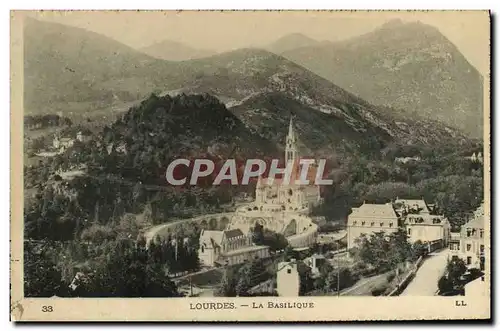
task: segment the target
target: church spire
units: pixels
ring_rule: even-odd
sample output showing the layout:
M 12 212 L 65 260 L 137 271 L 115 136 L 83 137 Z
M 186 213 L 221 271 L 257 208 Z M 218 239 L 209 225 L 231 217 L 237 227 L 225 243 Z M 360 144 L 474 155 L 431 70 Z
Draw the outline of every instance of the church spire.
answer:
M 286 138 L 285 151 L 285 160 L 288 164 L 289 159 L 290 160 L 295 162 L 298 158 L 298 154 L 297 141 L 293 126 L 293 117 L 290 117 L 289 128 L 288 134 Z
M 290 117 L 289 125 L 288 138 L 292 138 L 294 137 L 293 122 L 293 116 Z

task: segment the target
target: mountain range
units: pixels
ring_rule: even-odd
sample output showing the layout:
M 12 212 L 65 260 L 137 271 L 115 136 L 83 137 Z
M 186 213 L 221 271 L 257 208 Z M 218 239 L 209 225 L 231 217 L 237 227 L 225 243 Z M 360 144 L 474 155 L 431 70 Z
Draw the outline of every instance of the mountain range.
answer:
M 79 112 L 90 111 L 96 108 L 109 106 L 116 102 L 138 100 L 166 82 L 164 78 L 167 74 L 171 82 L 179 73 L 175 63 L 154 58 L 105 36 L 82 29 L 27 18 L 24 29 L 24 103 L 26 113 L 53 113 L 57 111 L 67 112 L 72 111 Z
M 283 142 L 290 116 L 294 116 L 296 125 L 304 143 L 312 152 L 322 154 L 364 152 L 377 151 L 392 143 L 450 143 L 457 144 L 468 140 L 461 132 L 431 119 L 414 120 L 404 116 L 397 117 L 390 109 L 374 105 L 286 58 L 268 51 L 259 49 L 241 49 L 204 58 L 175 62 L 155 58 L 98 34 L 81 29 L 57 24 L 28 20 L 25 30 L 25 113 L 53 112 L 57 110 L 88 112 L 93 109 L 88 105 L 94 101 L 101 107 L 111 106 L 115 102 L 139 100 L 154 92 L 159 95 L 172 96 L 195 94 L 209 94 L 215 97 L 247 127 L 250 132 L 279 145 Z
M 200 58 L 207 57 L 215 54 L 215 52 L 210 50 L 199 49 L 192 47 L 180 42 L 169 40 L 164 40 L 139 49 L 142 52 L 153 57 L 166 60 L 173 61 L 181 61 Z
M 474 137 L 482 137 L 483 127 L 483 77 L 465 58 L 456 47 L 434 27 L 418 22 L 405 23 L 399 20 L 392 20 L 369 33 L 342 41 L 302 46 L 302 42 L 297 41 L 296 46 L 279 53 L 289 59 L 374 104 L 392 107 L 394 111 L 416 119 L 425 118 L 435 119 L 454 127 L 459 128 Z

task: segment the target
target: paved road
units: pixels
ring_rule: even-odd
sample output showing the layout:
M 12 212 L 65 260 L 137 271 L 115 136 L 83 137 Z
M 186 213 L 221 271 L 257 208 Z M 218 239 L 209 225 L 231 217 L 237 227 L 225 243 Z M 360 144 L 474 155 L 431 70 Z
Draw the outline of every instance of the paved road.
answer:
M 341 291 L 340 296 L 370 296 L 372 295 L 371 291 L 381 285 L 387 283 L 387 275 L 390 273 L 386 273 L 378 275 L 362 279 L 355 284 L 351 287 Z
M 447 249 L 431 254 L 423 263 L 417 272 L 414 278 L 400 296 L 408 295 L 406 296 L 434 296 L 438 288 L 437 284 L 439 279 L 445 272 L 449 250 Z

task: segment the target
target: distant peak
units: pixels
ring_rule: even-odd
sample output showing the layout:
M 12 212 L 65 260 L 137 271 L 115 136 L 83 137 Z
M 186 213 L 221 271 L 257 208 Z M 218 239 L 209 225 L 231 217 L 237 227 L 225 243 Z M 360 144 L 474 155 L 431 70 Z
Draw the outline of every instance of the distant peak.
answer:
M 298 32 L 293 32 L 295 33 L 291 33 L 285 36 L 292 37 L 298 37 L 302 38 L 313 39 L 307 36 L 302 33 Z
M 316 42 L 316 40 L 301 33 L 297 32 L 293 33 L 292 33 L 285 35 L 278 39 L 279 40 L 285 40 L 289 39 L 298 40 L 305 40 L 309 41 Z
M 380 26 L 378 29 L 379 30 L 404 29 L 415 30 L 438 31 L 438 29 L 433 26 L 429 25 L 417 20 L 418 21 L 410 21 L 404 22 L 403 20 L 399 19 L 394 19 L 389 21 L 388 21 Z
M 283 36 L 267 46 L 266 49 L 268 49 L 275 53 L 281 53 L 288 50 L 297 48 L 310 46 L 315 45 L 319 43 L 318 41 L 299 32 L 294 32 L 296 33 L 291 33 Z
M 393 19 L 388 21 L 381 26 L 383 28 L 387 28 L 400 26 L 406 24 L 400 19 Z

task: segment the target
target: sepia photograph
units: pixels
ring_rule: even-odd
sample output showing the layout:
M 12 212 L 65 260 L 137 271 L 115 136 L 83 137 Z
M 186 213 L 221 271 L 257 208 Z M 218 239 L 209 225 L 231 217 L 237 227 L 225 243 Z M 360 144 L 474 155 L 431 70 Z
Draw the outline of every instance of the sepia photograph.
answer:
M 20 321 L 332 321 L 490 319 L 490 283 L 490 13 L 486 11 L 11 11 L 11 320 Z

